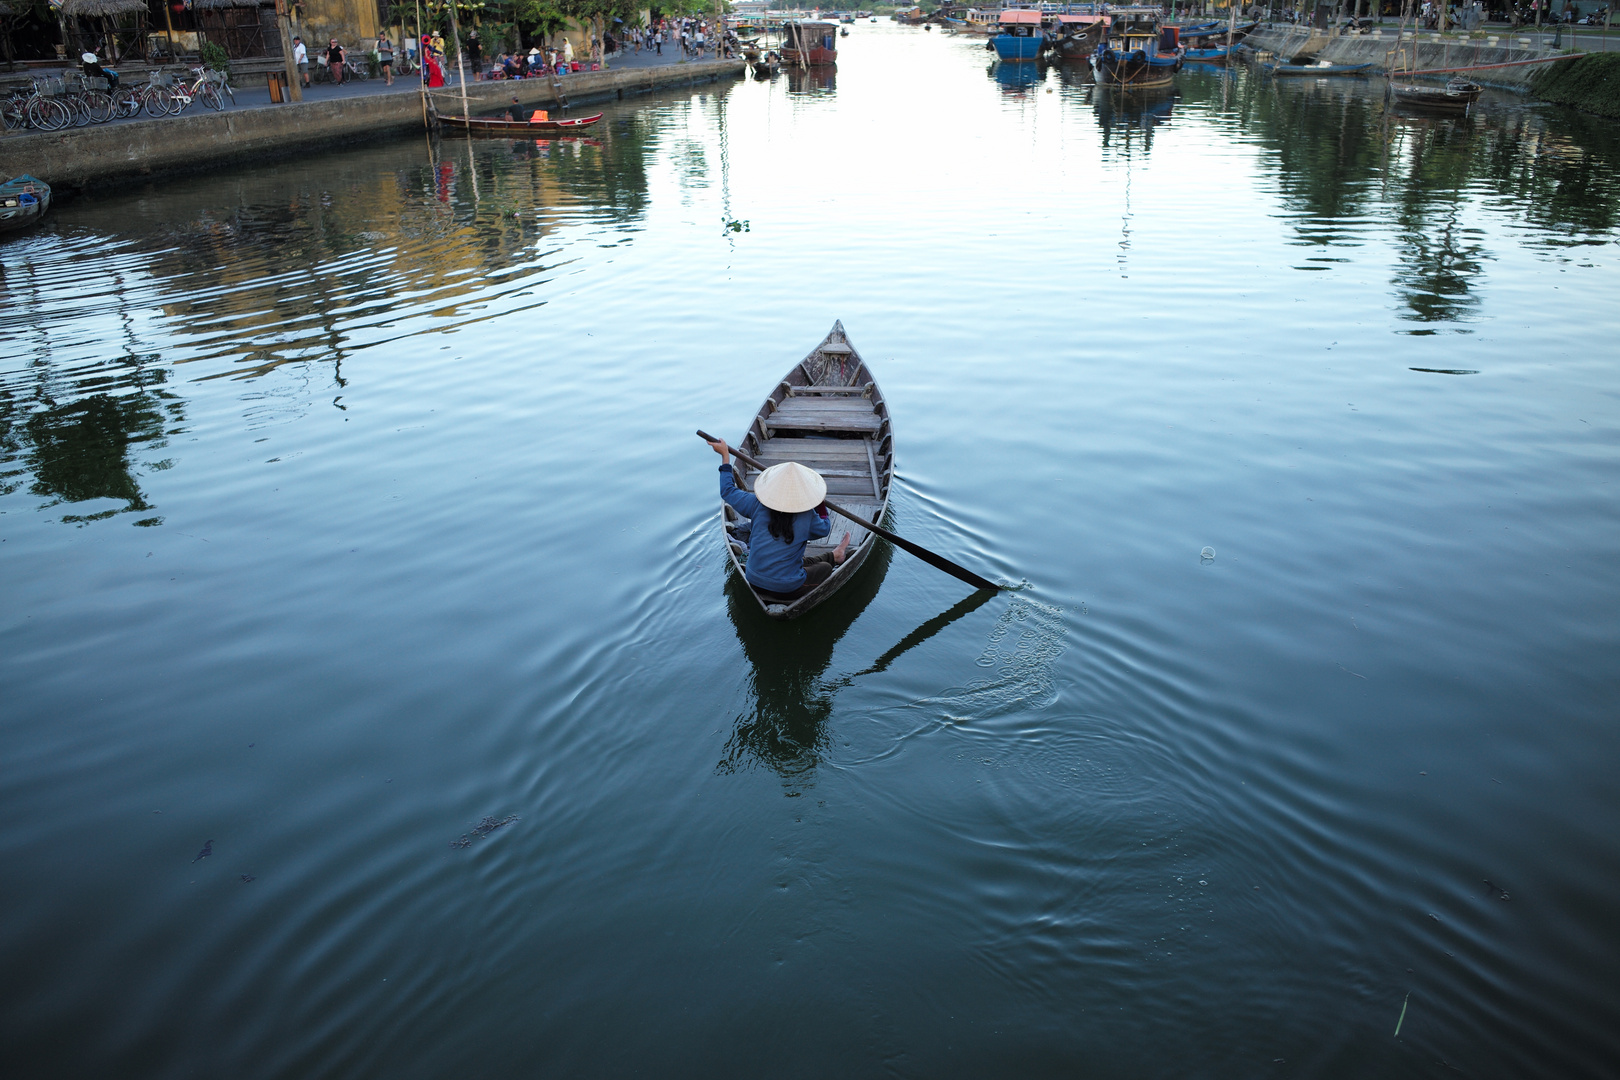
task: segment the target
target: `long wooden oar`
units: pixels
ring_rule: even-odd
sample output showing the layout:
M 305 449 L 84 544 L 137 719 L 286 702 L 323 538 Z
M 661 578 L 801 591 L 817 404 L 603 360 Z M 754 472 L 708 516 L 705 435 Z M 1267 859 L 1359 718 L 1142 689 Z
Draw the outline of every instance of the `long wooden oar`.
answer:
M 999 586 L 963 567 L 921 546 L 858 516 L 829 501 L 824 504 L 831 510 L 933 566 L 954 576 L 977 589 L 997 591 Z M 745 464 L 762 472 L 767 466 L 733 446 L 729 451 Z M 696 434 L 710 444 L 722 441 L 699 429 Z

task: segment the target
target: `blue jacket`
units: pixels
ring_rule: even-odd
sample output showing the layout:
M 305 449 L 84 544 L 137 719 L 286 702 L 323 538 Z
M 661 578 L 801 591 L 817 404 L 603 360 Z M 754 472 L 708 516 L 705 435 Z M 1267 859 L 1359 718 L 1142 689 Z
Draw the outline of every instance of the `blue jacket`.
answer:
M 804 585 L 806 578 L 803 563 L 805 546 L 810 539 L 829 536 L 830 530 L 829 519 L 823 514 L 807 511 L 794 515 L 793 542 L 785 542 L 771 535 L 769 529 L 770 511 L 752 494 L 735 486 L 731 464 L 721 464 L 720 469 L 720 487 L 722 500 L 750 519 L 749 553 L 745 570 L 746 580 L 755 587 L 777 593 L 792 593 Z

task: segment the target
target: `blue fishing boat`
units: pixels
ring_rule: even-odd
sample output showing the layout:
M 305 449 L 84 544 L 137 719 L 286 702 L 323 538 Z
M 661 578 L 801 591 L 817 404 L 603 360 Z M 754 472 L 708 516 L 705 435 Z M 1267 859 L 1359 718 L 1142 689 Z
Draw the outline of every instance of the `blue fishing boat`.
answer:
M 47 183 L 27 174 L 21 174 L 6 182 L 0 184 L 0 233 L 29 227 L 42 218 L 49 207 L 51 199 L 51 188 Z
M 1000 59 L 1004 61 L 1035 61 L 1039 59 L 1046 43 L 1041 12 L 1027 9 L 1011 9 L 1002 11 L 999 22 L 999 33 L 991 38 L 991 43 Z
M 1178 28 L 1162 26 L 1154 9 L 1137 9 L 1124 13 L 1115 8 L 1113 24 L 1108 28 L 1108 37 L 1098 45 L 1092 59 L 1096 81 L 1100 84 L 1132 89 L 1170 86 L 1183 61 Z

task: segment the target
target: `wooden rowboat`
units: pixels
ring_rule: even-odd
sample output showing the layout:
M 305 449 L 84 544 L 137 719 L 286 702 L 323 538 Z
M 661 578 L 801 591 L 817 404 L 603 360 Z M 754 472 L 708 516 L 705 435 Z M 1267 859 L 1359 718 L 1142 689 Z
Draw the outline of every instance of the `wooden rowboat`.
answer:
M 784 376 L 763 403 L 738 447 L 767 467 L 792 460 L 818 472 L 827 482 L 828 498 L 881 527 L 894 468 L 892 428 L 884 398 L 866 365 L 848 340 L 841 322 L 836 322 L 826 338 Z M 846 557 L 828 579 L 791 603 L 770 599 L 749 588 L 767 615 L 781 619 L 797 618 L 828 598 L 857 573 L 878 542 L 873 533 L 830 511 L 831 535 L 808 543 L 807 557 L 832 551 L 846 533 L 851 537 Z M 732 533 L 750 522 L 722 502 L 721 524 L 732 565 L 743 576 L 748 546 Z M 751 468 L 734 459 L 734 476 L 738 486 L 752 490 Z
M 480 117 L 464 118 L 440 114 L 437 119 L 446 129 L 474 134 L 484 134 L 518 138 L 540 138 L 573 135 L 599 122 L 604 114 L 600 113 L 573 119 L 537 121 L 517 121 Z
M 1484 90 L 1482 86 L 1465 80 L 1454 78 L 1443 87 L 1417 84 L 1402 84 L 1391 82 L 1387 85 L 1388 96 L 1398 105 L 1430 111 L 1467 115 Z
M 52 193 L 49 185 L 31 175 L 23 174 L 0 184 L 0 233 L 22 229 L 32 225 L 42 218 L 49 207 Z

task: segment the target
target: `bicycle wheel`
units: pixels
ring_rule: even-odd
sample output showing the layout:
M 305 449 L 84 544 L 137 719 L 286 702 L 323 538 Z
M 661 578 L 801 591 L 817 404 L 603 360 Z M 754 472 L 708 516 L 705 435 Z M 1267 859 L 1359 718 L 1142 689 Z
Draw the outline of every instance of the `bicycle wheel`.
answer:
M 150 86 L 140 94 L 141 105 L 146 114 L 152 117 L 160 117 L 168 114 L 170 104 L 167 89 L 162 87 Z
M 193 98 L 185 88 L 177 86 L 169 91 L 167 102 L 167 111 L 169 115 L 178 115 L 191 105 Z
M 71 126 L 78 127 L 86 126 L 91 122 L 83 99 L 77 95 L 73 95 L 62 102 L 68 110 Z
M 221 111 L 224 107 L 223 99 L 216 85 L 209 82 L 198 87 L 196 93 L 196 100 L 206 107 L 215 111 Z
M 141 102 L 139 96 L 134 89 L 127 87 L 121 87 L 111 95 L 114 109 L 114 115 L 119 118 L 126 118 L 138 115 L 141 111 Z
M 82 106 L 91 123 L 107 123 L 115 113 L 115 108 L 110 94 L 99 91 L 87 91 L 82 98 Z
M 55 99 L 39 97 L 30 100 L 27 110 L 27 118 L 32 125 L 41 129 L 51 131 L 60 129 L 71 122 L 71 114 L 65 105 Z

